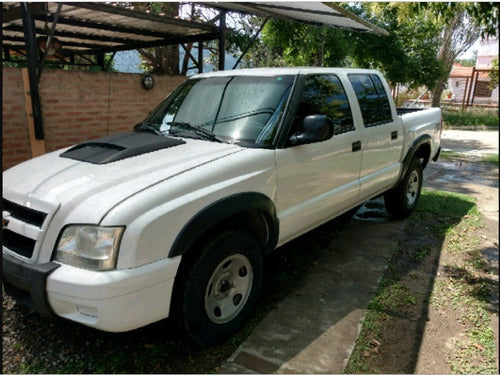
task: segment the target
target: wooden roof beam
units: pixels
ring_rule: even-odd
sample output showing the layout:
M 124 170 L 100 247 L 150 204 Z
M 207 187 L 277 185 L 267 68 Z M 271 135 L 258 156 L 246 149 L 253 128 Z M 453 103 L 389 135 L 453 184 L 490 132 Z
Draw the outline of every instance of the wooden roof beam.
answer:
M 72 38 L 90 41 L 97 41 L 117 43 L 130 43 L 137 42 L 137 40 L 129 38 L 118 37 L 103 35 L 90 34 L 68 31 L 55 31 L 55 37 L 62 38 Z M 3 30 L 8 31 L 18 32 L 23 33 L 23 27 L 19 25 L 10 25 L 3 28 Z M 46 35 L 46 30 L 40 27 L 36 27 L 36 33 Z
M 70 18 L 67 18 L 63 15 L 61 15 L 58 21 L 58 24 L 78 27 L 97 30 L 111 31 L 136 35 L 142 35 L 151 37 L 162 38 L 170 37 L 173 35 L 157 31 L 118 25 L 101 23 L 89 21 L 82 21 Z M 54 18 L 52 15 L 46 16 L 48 17 L 38 15 L 34 18 L 38 21 L 44 21 L 52 22 Z
M 2 24 L 5 24 L 15 20 L 20 20 L 23 16 L 23 10 L 21 6 L 16 6 L 18 7 L 7 9 L 2 9 Z M 32 15 L 34 16 L 36 15 L 45 14 L 47 10 L 46 7 L 46 3 L 39 2 L 41 3 L 29 3 L 29 7 Z
M 181 37 L 171 37 L 163 39 L 159 39 L 155 41 L 147 42 L 141 42 L 123 45 L 116 46 L 107 48 L 106 47 L 102 48 L 97 47 L 89 51 L 89 53 L 110 52 L 116 52 L 136 49 L 141 48 L 150 48 L 154 47 L 170 45 L 174 45 L 182 43 L 193 43 L 214 40 L 219 38 L 219 33 L 207 33 L 205 34 L 201 34 L 189 36 Z

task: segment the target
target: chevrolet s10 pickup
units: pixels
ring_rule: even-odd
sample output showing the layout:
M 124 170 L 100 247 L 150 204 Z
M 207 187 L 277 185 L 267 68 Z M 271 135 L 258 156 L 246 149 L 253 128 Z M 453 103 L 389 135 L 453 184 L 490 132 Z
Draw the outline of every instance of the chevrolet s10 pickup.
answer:
M 442 125 L 440 109 L 396 109 L 384 77 L 375 70 L 328 68 L 265 68 L 208 73 L 190 77 L 129 133 L 112 134 L 29 160 L 3 172 L 3 285 L 5 293 L 41 312 L 56 315 L 101 330 L 116 332 L 131 330 L 171 316 L 195 342 L 206 345 L 220 342 L 239 329 L 250 315 L 261 288 L 264 256 L 292 239 L 340 215 L 352 212 L 367 200 L 383 194 L 388 213 L 395 218 L 404 218 L 414 210 L 420 196 L 423 168 L 439 156 Z

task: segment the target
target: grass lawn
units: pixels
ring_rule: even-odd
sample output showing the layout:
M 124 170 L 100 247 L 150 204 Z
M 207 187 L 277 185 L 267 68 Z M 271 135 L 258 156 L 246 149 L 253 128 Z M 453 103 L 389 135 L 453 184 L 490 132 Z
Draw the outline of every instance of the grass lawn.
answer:
M 415 212 L 410 216 L 405 230 L 407 238 L 426 237 L 420 243 L 401 239 L 379 285 L 378 290 L 369 304 L 361 331 L 346 369 L 346 373 L 389 373 L 394 372 L 411 373 L 415 372 L 422 340 L 423 329 L 427 324 L 429 311 L 433 310 L 444 327 L 446 319 L 459 324 L 458 328 L 443 329 L 446 345 L 440 345 L 445 360 L 452 373 L 496 373 L 495 339 L 490 324 L 488 299 L 491 281 L 485 262 L 481 257 L 477 231 L 482 225 L 482 218 L 472 197 L 456 193 L 424 191 Z M 405 353 L 395 357 L 396 352 Z M 442 338 L 434 338 L 439 343 Z

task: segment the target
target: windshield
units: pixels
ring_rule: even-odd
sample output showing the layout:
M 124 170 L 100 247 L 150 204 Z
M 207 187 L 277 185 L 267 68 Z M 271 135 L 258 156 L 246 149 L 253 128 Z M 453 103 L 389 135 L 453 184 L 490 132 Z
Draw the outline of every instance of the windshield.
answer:
M 285 107 L 287 99 L 290 93 L 294 76 L 283 76 L 261 77 L 247 76 L 217 77 L 189 80 L 158 106 L 144 122 L 147 127 L 156 129 L 163 133 L 175 135 L 239 143 L 243 145 L 268 146 L 272 143 Z M 215 137 L 209 138 L 205 137 L 209 131 Z

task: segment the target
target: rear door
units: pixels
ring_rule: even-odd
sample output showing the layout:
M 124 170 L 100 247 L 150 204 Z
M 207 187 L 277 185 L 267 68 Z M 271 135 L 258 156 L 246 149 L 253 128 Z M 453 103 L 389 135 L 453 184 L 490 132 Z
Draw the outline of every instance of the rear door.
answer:
M 360 140 L 360 135 L 355 126 L 349 102 L 340 79 L 332 74 L 307 75 L 290 135 L 301 130 L 304 118 L 310 115 L 328 115 L 335 125 L 334 135 L 329 139 L 321 142 L 285 148 L 276 150 L 277 187 L 277 207 L 280 220 L 280 243 L 286 241 L 333 217 L 354 205 L 359 191 L 359 183 L 358 178 L 361 165 L 361 153 L 353 149 L 353 144 Z
M 400 172 L 400 160 L 404 137 L 402 123 L 390 102 L 387 89 L 378 75 L 373 73 L 353 73 L 348 76 L 357 98 L 362 116 L 364 126 L 361 145 L 361 151 L 362 157 L 360 179 L 360 196 L 358 200 L 362 201 L 386 190 L 396 182 Z

